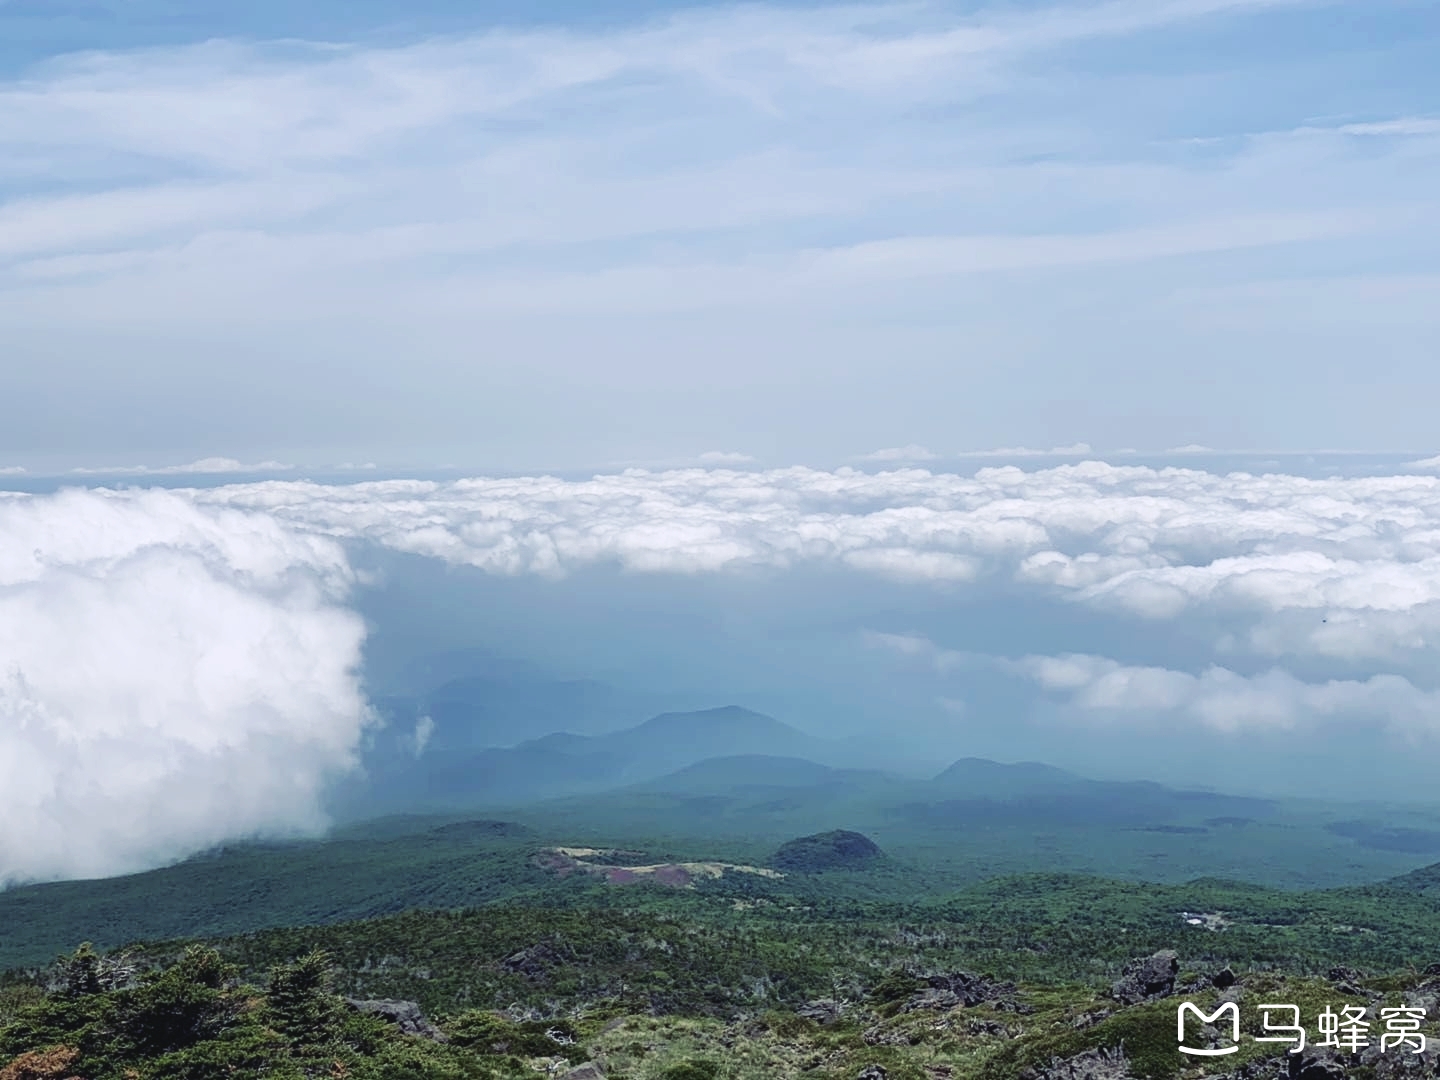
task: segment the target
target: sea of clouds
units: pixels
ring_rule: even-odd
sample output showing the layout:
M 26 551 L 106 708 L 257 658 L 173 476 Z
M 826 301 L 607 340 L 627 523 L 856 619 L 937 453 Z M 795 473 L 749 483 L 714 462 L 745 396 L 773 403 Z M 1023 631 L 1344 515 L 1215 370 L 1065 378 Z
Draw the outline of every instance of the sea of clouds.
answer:
M 112 873 L 148 865 L 240 835 L 317 827 L 327 784 L 351 767 L 371 719 L 358 670 L 366 630 L 350 605 L 358 586 L 349 551 L 361 543 L 498 575 L 557 578 L 602 565 L 639 575 L 719 575 L 819 567 L 951 595 L 991 583 L 1144 629 L 1188 620 L 1215 629 L 1203 660 L 1185 671 L 1094 653 L 963 654 L 919 633 L 872 632 L 869 644 L 944 671 L 979 662 L 1004 669 L 1082 720 L 1160 732 L 1181 723 L 1229 733 L 1363 723 L 1405 740 L 1440 736 L 1434 660 L 1440 621 L 1440 479 L 1422 469 L 1377 477 L 1337 478 L 1236 474 L 1087 462 L 1048 468 L 995 467 L 966 476 L 909 468 L 870 473 L 849 469 L 631 471 L 579 481 L 545 477 L 324 484 L 282 479 L 198 489 L 73 490 L 0 499 L 0 881 Z

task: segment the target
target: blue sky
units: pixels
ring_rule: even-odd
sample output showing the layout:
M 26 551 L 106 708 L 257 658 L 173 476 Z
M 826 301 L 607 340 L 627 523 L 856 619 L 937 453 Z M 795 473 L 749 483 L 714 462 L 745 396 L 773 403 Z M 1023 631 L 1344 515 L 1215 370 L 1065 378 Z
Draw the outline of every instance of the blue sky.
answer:
M 200 457 L 523 470 L 691 460 L 706 452 L 742 453 L 765 462 L 836 462 L 886 447 L 918 445 L 938 454 L 1003 446 L 1430 449 L 1439 339 L 1440 12 L 1425 3 L 1264 0 L 1072 3 L 731 6 L 421 4 L 55 4 L 11 1 L 0 5 L 0 326 L 9 392 L 0 403 L 0 465 L 38 470 L 100 464 L 172 464 Z

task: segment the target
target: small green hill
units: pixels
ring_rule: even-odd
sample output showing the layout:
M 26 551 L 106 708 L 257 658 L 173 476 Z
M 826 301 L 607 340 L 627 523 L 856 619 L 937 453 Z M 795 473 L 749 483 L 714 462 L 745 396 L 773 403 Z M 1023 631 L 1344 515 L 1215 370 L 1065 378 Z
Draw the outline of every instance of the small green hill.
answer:
M 860 869 L 884 857 L 881 849 L 864 834 L 847 830 L 835 830 L 794 839 L 781 846 L 771 859 L 771 866 L 782 871 L 803 873 Z
M 1431 896 L 1440 893 L 1440 863 L 1435 863 L 1392 878 L 1379 884 Z

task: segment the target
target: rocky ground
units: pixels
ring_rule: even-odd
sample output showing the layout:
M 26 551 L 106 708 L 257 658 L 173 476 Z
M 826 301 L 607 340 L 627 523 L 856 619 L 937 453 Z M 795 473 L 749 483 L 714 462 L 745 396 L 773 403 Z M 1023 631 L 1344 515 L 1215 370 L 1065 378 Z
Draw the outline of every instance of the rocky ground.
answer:
M 1347 1077 L 1376 1080 L 1440 1076 L 1440 1046 L 1434 1021 L 1440 1000 L 1440 968 L 1374 979 L 1348 968 L 1335 968 L 1324 978 L 1295 978 L 1273 972 L 1238 973 L 1225 966 L 1211 973 L 1185 971 L 1177 954 L 1168 950 L 1133 960 L 1106 993 L 1096 993 L 1073 987 L 1026 987 L 963 971 L 893 974 L 861 996 L 818 999 L 786 1012 L 730 1020 L 638 1015 L 581 1021 L 579 1036 L 554 1052 L 525 1059 L 531 1074 L 575 1080 L 1010 1080 L 1336 1080 Z M 1203 1059 L 1188 1058 L 1178 1052 L 1177 1009 L 1189 1000 L 1207 1014 L 1233 1001 L 1243 1018 L 1239 1045 L 1216 1023 L 1191 1024 L 1186 1040 L 1208 1050 L 1236 1044 L 1235 1052 Z M 1300 1050 L 1253 1041 L 1262 1032 L 1255 1009 L 1262 1003 L 1294 1004 L 1306 1022 L 1308 1044 Z M 1368 1045 L 1340 1049 L 1309 1044 L 1320 1036 L 1313 1018 L 1326 1007 L 1368 1026 Z M 1386 1009 L 1422 1009 L 1426 1050 L 1417 1054 L 1418 1041 L 1382 1048 Z M 410 1006 L 391 1002 L 360 1006 L 390 1014 L 400 1028 L 422 1037 L 445 1038 Z

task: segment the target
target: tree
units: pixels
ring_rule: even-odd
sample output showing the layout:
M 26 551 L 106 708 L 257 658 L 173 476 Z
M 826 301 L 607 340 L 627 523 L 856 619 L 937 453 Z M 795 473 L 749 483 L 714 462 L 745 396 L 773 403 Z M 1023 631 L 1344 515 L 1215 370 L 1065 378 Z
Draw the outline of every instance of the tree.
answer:
M 237 972 L 215 950 L 200 946 L 188 947 L 178 962 L 162 972 L 148 974 L 136 988 L 117 995 L 113 1018 L 117 1033 L 129 1041 L 140 1056 L 153 1056 L 183 1049 L 218 1036 L 235 1022 L 244 1009 L 245 1001 L 235 988 Z
M 331 963 L 327 953 L 314 951 L 292 963 L 281 965 L 271 971 L 266 994 L 266 1006 L 271 1025 L 297 1047 L 310 1046 L 326 1041 L 326 1037 L 339 1018 L 340 1002 L 331 992 Z

